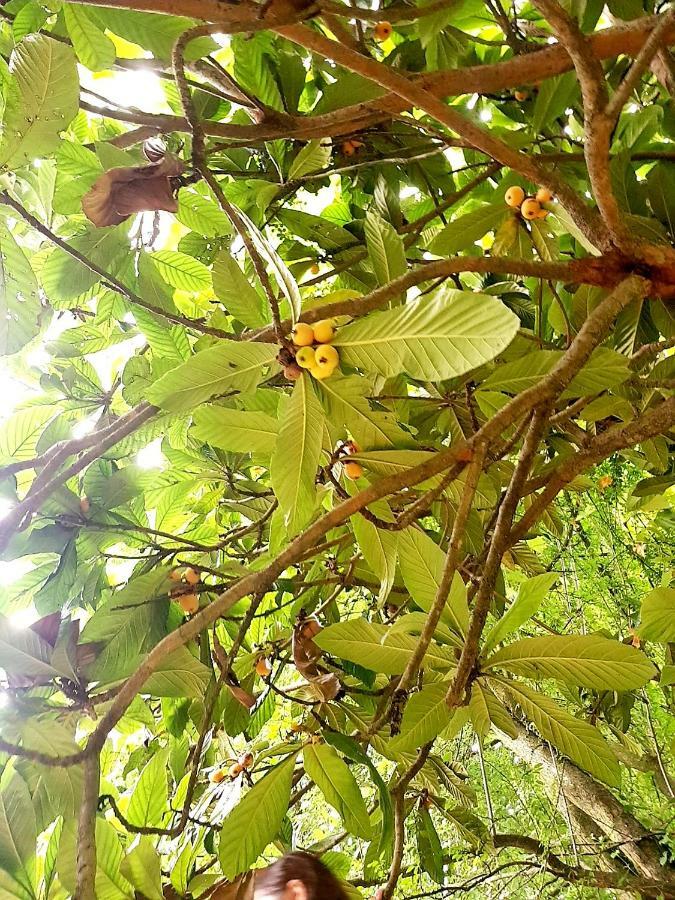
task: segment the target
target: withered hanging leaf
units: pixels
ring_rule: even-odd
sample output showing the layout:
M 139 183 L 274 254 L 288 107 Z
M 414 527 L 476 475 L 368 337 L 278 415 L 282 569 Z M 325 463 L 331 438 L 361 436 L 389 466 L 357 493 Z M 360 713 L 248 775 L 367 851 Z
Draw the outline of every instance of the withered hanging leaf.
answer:
M 256 703 L 256 698 L 251 694 L 239 686 L 230 683 L 226 683 L 226 686 L 234 698 L 243 706 L 250 710 Z
M 82 207 L 85 214 L 94 225 L 101 227 L 119 224 L 131 215 L 138 212 L 163 210 L 175 213 L 178 208 L 171 179 L 183 173 L 185 167 L 182 161 L 171 155 L 166 155 L 158 162 L 143 166 L 113 168 L 101 175 L 82 199 Z

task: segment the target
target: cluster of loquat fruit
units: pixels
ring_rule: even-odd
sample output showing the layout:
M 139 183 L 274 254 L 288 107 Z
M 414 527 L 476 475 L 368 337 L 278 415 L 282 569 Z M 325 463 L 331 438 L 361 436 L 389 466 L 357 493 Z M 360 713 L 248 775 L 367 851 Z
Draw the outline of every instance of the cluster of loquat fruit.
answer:
M 223 767 L 216 769 L 210 773 L 209 778 L 210 782 L 214 784 L 220 784 L 227 778 L 232 781 L 239 776 L 243 771 L 248 771 L 252 766 L 254 762 L 254 755 L 250 752 L 246 752 L 239 757 L 237 761 L 232 764 L 228 767 Z
M 351 139 L 345 140 L 342 144 L 342 151 L 345 156 L 352 156 L 359 152 L 365 145 L 364 142 L 352 137 Z
M 189 567 L 184 570 L 179 569 L 175 569 L 170 572 L 169 577 L 172 581 L 194 587 L 200 583 L 201 579 L 200 573 L 192 567 Z M 197 592 L 188 592 L 176 594 L 171 590 L 170 596 L 173 596 L 178 602 L 186 615 L 191 615 L 195 613 L 199 610 L 199 598 Z
M 307 369 L 314 378 L 321 380 L 330 377 L 338 366 L 339 362 L 338 350 L 329 343 L 334 339 L 336 331 L 334 320 L 323 320 L 311 325 L 301 322 L 296 324 L 291 333 L 291 340 L 297 349 L 295 356 L 296 365 L 303 369 Z
M 522 217 L 527 220 L 542 219 L 548 215 L 548 210 L 541 205 L 544 203 L 549 203 L 553 201 L 554 197 L 551 191 L 546 188 L 539 188 L 534 197 L 527 196 L 523 188 L 517 185 L 508 189 L 505 194 L 505 201 L 507 205 L 513 208 L 519 208 Z

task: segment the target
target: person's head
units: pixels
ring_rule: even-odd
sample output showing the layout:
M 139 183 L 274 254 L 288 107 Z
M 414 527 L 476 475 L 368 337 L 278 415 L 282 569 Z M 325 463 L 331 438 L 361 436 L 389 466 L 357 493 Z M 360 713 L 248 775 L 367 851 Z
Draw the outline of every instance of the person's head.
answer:
M 303 852 L 292 852 L 284 856 L 268 868 L 256 872 L 254 896 L 254 900 L 347 900 L 347 894 L 336 877 L 329 871 L 327 867 L 311 854 Z

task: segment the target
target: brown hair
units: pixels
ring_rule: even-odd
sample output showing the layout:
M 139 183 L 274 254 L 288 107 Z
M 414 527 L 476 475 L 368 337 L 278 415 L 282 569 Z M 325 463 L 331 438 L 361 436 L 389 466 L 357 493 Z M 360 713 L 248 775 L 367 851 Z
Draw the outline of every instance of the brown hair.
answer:
M 348 900 L 348 896 L 340 882 L 321 861 L 308 852 L 293 852 L 285 855 L 269 867 L 256 872 L 255 887 L 271 894 L 281 897 L 289 881 L 296 879 L 302 881 L 307 890 L 309 900 Z

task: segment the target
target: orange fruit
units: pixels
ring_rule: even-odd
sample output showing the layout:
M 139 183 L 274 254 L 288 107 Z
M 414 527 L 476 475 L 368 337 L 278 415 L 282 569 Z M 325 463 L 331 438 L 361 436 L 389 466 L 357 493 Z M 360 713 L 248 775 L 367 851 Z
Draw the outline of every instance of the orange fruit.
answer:
M 190 567 L 185 571 L 184 575 L 184 579 L 188 584 L 193 586 L 197 584 L 201 581 L 201 577 L 199 572 L 195 568 Z
M 599 490 L 604 490 L 610 487 L 613 483 L 613 479 L 611 475 L 604 475 L 599 478 L 597 483 Z
M 549 189 L 544 187 L 540 187 L 537 191 L 535 197 L 536 200 L 541 203 L 551 203 L 554 199 L 554 195 Z
M 318 263 L 314 263 L 310 268 L 310 273 L 314 275 L 318 275 L 320 271 L 320 267 Z
M 196 593 L 182 594 L 178 599 L 183 612 L 188 615 L 191 615 L 195 613 L 199 610 L 199 599 Z
M 218 784 L 225 780 L 227 772 L 223 769 L 218 769 L 210 773 L 209 778 L 210 783 Z
M 265 657 L 260 657 L 257 661 L 255 665 L 255 670 L 257 674 L 261 677 L 266 677 L 270 675 L 272 671 L 272 667 L 270 661 Z
M 528 91 L 521 90 L 517 90 L 514 94 L 515 99 L 522 102 L 528 99 L 529 95 Z
M 532 220 L 538 217 L 539 212 L 541 208 L 539 202 L 535 199 L 530 197 L 525 200 L 520 207 L 521 215 L 527 220 Z
M 348 478 L 352 480 L 356 480 L 360 478 L 363 474 L 363 468 L 360 463 L 355 461 L 351 461 L 344 464 L 344 468 L 345 474 Z
M 350 140 L 342 142 L 342 151 L 345 156 L 353 156 L 356 152 L 356 148 Z
M 291 333 L 291 339 L 296 346 L 310 346 L 314 341 L 314 331 L 312 327 L 306 323 L 301 322 L 296 324 Z
M 526 195 L 522 187 L 518 186 L 513 186 L 508 189 L 505 194 L 505 202 L 512 207 L 520 207 L 524 200 Z
M 326 319 L 317 322 L 313 327 L 314 337 L 317 342 L 322 344 L 331 342 L 335 335 L 335 324 L 333 320 Z
M 233 779 L 239 776 L 243 770 L 243 766 L 238 763 L 234 763 L 236 764 L 231 765 L 228 771 L 228 776 Z
M 393 28 L 391 23 L 387 21 L 383 21 L 376 24 L 373 31 L 375 39 L 380 42 L 386 41 L 391 35 L 393 31 Z

